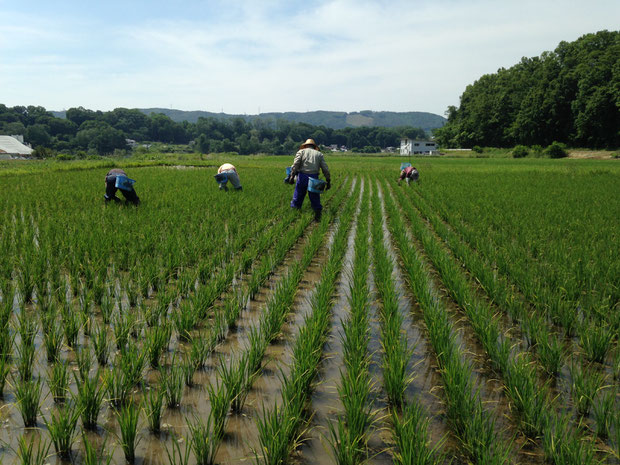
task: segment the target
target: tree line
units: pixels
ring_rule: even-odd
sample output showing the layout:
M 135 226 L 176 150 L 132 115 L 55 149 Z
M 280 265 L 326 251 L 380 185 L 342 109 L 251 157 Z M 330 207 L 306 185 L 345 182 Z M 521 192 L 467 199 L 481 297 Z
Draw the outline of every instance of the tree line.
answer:
M 521 62 L 508 69 L 500 68 L 497 73 L 485 75 L 467 87 L 461 96 L 459 108 L 451 106 L 446 113 L 448 121 L 444 127 L 435 130 L 435 136 L 441 147 L 468 147 L 481 146 L 510 147 L 520 144 L 528 146 L 539 145 L 546 146 L 555 141 L 575 146 L 614 149 L 620 147 L 620 31 L 603 31 L 585 35 L 573 42 L 561 42 L 553 52 L 545 52 L 539 57 L 523 58 Z
M 423 139 L 427 136 L 423 129 L 411 127 L 352 127 L 337 129 L 280 119 L 268 120 L 259 119 L 249 122 L 240 117 L 225 121 L 210 117 L 198 119 L 196 123 L 174 121 L 169 117 L 160 113 L 145 114 L 137 109 L 118 108 L 107 112 L 89 110 L 82 107 L 66 110 L 66 118 L 58 118 L 41 106 L 20 106 L 10 107 L 0 104 L 0 135 L 24 135 L 24 141 L 32 145 L 39 157 L 57 153 L 70 154 L 82 153 L 104 155 L 129 149 L 127 139 L 140 143 L 191 144 L 194 149 L 202 153 L 227 152 L 236 152 L 240 154 L 266 153 L 273 154 L 291 154 L 306 138 L 312 138 L 323 147 L 331 145 L 345 146 L 349 149 L 362 152 L 378 152 L 383 148 L 400 146 L 400 137 Z

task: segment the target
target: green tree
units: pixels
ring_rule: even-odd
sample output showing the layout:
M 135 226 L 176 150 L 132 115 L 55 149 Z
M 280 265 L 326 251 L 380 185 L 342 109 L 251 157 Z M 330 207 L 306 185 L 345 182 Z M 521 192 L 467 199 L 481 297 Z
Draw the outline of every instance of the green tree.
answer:
M 50 145 L 51 137 L 46 126 L 42 124 L 35 124 L 27 127 L 24 136 L 25 141 L 31 144 L 35 148 L 40 146 L 47 147 Z

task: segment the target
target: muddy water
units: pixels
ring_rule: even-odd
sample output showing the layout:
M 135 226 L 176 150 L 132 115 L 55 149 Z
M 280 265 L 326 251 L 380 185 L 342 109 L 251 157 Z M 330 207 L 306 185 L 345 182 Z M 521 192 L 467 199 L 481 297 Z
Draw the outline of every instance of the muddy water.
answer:
M 226 437 L 217 457 L 219 463 L 234 463 L 245 462 L 254 456 L 254 451 L 259 450 L 258 433 L 256 426 L 256 419 L 262 414 L 263 408 L 270 409 L 281 403 L 281 378 L 289 375 L 292 358 L 292 345 L 303 322 L 304 317 L 311 311 L 311 300 L 315 284 L 320 278 L 321 269 L 327 258 L 328 249 L 332 242 L 335 225 L 330 225 L 325 244 L 313 259 L 309 267 L 304 273 L 296 294 L 291 314 L 282 329 L 282 336 L 268 347 L 265 358 L 265 364 L 248 395 L 243 410 L 240 415 L 231 414 L 226 429 Z M 300 247 L 297 254 L 292 254 L 288 257 L 283 266 L 287 267 L 299 261 L 304 247 Z M 221 351 L 231 353 L 238 351 L 242 347 L 233 345 L 228 347 L 222 347 Z
M 399 296 L 399 310 L 403 320 L 403 328 L 406 333 L 409 347 L 412 351 L 412 356 L 409 366 L 408 372 L 413 374 L 413 379 L 407 390 L 408 396 L 415 396 L 416 400 L 421 403 L 429 414 L 429 433 L 431 444 L 436 444 L 442 440 L 446 440 L 444 447 L 452 450 L 456 450 L 456 443 L 450 432 L 445 416 L 443 403 L 440 398 L 441 386 L 441 377 L 438 372 L 437 363 L 430 345 L 424 334 L 424 324 L 421 311 L 414 297 L 409 290 L 404 277 L 399 254 L 395 248 L 385 219 L 383 225 L 384 244 L 390 257 L 394 264 L 392 277 L 395 283 L 396 292 Z M 384 192 L 378 186 L 378 192 L 385 218 L 385 207 L 383 203 Z
M 354 243 L 355 231 L 359 206 L 349 232 L 347 249 L 344 259 L 342 269 L 336 285 L 336 291 L 332 308 L 332 322 L 324 351 L 324 357 L 318 377 L 315 381 L 316 387 L 311 396 L 310 402 L 313 415 L 309 432 L 305 435 L 303 443 L 299 449 L 296 462 L 307 464 L 326 464 L 334 462 L 329 442 L 329 423 L 342 413 L 342 406 L 339 398 L 338 389 L 343 361 L 342 345 L 343 323 L 347 320 L 349 313 L 348 301 L 350 294 L 351 273 L 354 253 Z M 363 180 L 361 183 L 360 196 L 364 189 Z

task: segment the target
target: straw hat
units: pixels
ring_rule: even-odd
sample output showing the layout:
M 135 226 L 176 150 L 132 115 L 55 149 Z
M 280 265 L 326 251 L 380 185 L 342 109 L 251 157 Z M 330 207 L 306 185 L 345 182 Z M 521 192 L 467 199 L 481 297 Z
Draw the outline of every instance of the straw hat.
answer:
M 300 146 L 300 150 L 306 147 L 311 146 L 318 151 L 319 150 L 319 146 L 317 145 L 313 139 L 309 138 Z

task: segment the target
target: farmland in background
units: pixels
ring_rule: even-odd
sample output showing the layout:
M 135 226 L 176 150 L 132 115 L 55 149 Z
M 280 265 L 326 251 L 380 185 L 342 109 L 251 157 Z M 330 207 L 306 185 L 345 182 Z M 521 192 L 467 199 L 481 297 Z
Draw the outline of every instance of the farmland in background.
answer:
M 616 160 L 474 159 L 410 159 L 420 172 L 420 183 L 397 186 L 401 158 L 328 156 L 333 188 L 321 196 L 325 207 L 322 221 L 315 222 L 307 199 L 301 213 L 289 209 L 292 187 L 282 182 L 291 157 L 240 157 L 170 161 L 88 161 L 76 163 L 3 165 L 0 171 L 0 454 L 1 463 L 141 463 L 145 464 L 286 463 L 620 463 L 620 166 Z M 115 162 L 133 178 L 142 203 L 138 208 L 103 204 L 104 175 Z M 220 192 L 212 176 L 223 160 L 236 164 L 243 186 L 242 192 Z

